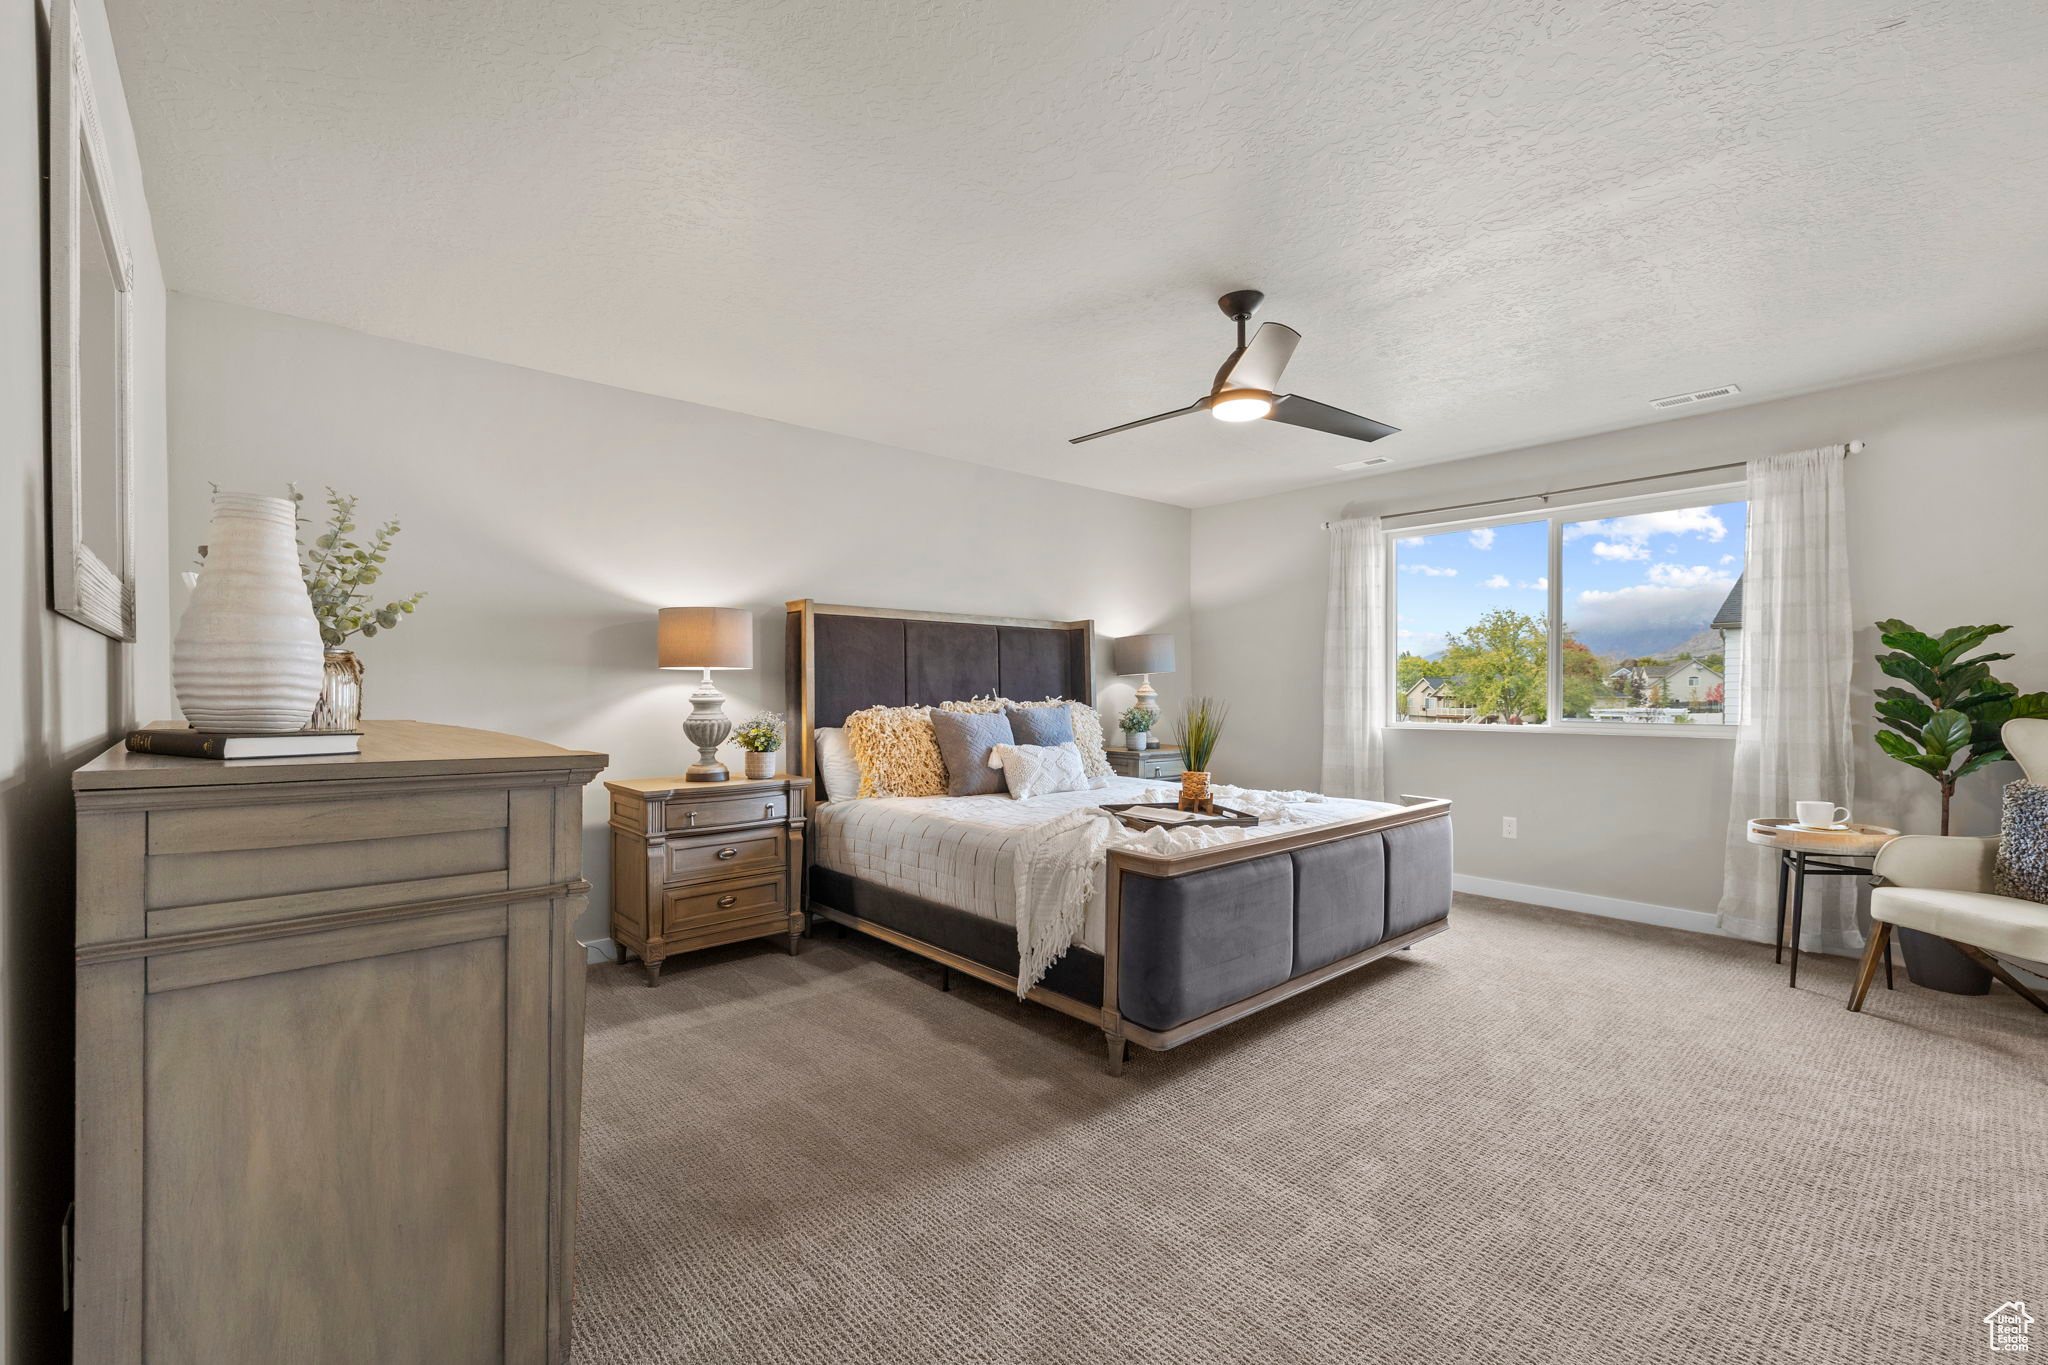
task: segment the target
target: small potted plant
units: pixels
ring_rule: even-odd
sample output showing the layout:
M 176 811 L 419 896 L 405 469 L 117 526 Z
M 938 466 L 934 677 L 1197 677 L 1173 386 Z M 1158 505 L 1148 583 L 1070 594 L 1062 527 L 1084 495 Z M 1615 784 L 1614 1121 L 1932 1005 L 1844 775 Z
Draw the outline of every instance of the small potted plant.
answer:
M 1122 718 L 1122 727 L 1128 748 L 1140 751 L 1149 749 L 1152 745 L 1151 733 L 1159 718 L 1159 713 L 1155 710 L 1140 706 L 1127 711 Z
M 1186 767 L 1182 775 L 1182 791 L 1179 805 L 1182 810 L 1213 812 L 1209 766 L 1227 714 L 1227 706 L 1212 698 L 1198 697 L 1187 702 L 1182 710 L 1180 742 Z
M 745 752 L 745 776 L 750 779 L 767 779 L 776 776 L 777 754 L 784 744 L 785 722 L 780 714 L 766 712 L 755 714 L 734 731 L 733 739 Z

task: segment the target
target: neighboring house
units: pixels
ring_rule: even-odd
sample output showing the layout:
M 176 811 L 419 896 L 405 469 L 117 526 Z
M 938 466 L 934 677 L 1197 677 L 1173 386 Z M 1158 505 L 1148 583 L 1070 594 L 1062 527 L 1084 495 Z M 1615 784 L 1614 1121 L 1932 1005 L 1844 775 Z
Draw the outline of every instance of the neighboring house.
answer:
M 1726 686 L 1723 673 L 1689 656 L 1670 663 L 1643 662 L 1616 670 L 1607 679 L 1617 691 L 1642 698 L 1645 704 L 1656 706 L 1690 706 L 1707 704 L 1714 699 L 1715 689 Z
M 1724 644 L 1725 685 L 1723 714 L 1728 724 L 1740 723 L 1743 676 L 1743 653 L 1741 636 L 1744 578 L 1739 577 L 1710 624 L 1710 628 L 1721 633 Z
M 1409 719 L 1424 720 L 1466 720 L 1473 714 L 1471 708 L 1460 707 L 1452 688 L 1452 680 L 1445 677 L 1425 677 L 1417 680 L 1405 693 L 1403 714 Z

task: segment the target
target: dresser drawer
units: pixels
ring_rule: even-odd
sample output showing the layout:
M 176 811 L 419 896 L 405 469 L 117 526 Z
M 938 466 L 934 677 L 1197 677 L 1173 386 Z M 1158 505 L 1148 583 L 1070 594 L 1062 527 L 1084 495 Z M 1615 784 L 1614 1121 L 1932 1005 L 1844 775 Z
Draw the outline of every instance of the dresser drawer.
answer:
M 665 882 L 672 884 L 710 879 L 728 880 L 760 874 L 781 872 L 785 853 L 785 832 L 781 827 L 737 834 L 727 838 L 671 839 L 667 846 Z
M 786 910 L 782 878 L 778 875 L 772 879 L 745 883 L 722 883 L 673 891 L 666 894 L 663 932 L 666 939 L 697 933 L 740 921 L 771 919 L 779 926 L 786 927 Z
M 683 833 L 734 826 L 784 820 L 788 813 L 788 799 L 785 793 L 775 792 L 758 795 L 736 795 L 729 797 L 667 802 L 665 808 L 665 828 L 671 833 Z

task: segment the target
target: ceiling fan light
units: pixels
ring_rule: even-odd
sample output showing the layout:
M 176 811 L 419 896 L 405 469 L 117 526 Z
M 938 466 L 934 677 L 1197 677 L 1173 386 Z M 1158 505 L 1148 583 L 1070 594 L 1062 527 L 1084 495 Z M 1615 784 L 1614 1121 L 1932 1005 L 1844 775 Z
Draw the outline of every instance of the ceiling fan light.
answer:
M 1243 422 L 1265 418 L 1271 413 L 1273 406 L 1271 395 L 1258 390 L 1231 390 L 1218 395 L 1210 407 L 1211 416 L 1226 422 Z

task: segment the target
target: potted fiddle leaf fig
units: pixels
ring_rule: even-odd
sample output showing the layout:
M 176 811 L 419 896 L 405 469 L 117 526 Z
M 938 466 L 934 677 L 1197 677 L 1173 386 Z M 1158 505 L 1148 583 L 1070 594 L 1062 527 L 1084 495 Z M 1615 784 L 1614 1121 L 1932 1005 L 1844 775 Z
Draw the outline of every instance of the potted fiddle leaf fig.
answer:
M 1999 734 L 2009 719 L 2048 716 L 2048 693 L 2023 694 L 1991 675 L 1990 664 L 2015 657 L 2002 652 L 1969 653 L 1990 638 L 2011 628 L 2001 624 L 1959 626 L 1933 637 L 1895 618 L 1877 622 L 1881 641 L 1890 652 L 1876 658 L 1882 672 L 1909 685 L 1878 688 L 1876 714 L 1881 726 L 1875 741 L 1890 756 L 1929 775 L 1940 785 L 1942 835 L 1950 833 L 1950 806 L 1959 779 L 2008 757 Z
M 2009 757 L 1999 735 L 2007 720 L 2048 715 L 2048 693 L 2025 694 L 1992 676 L 1990 665 L 2014 656 L 2000 652 L 1970 653 L 1990 638 L 2010 628 L 2001 624 L 1959 626 L 1933 637 L 1895 618 L 1876 623 L 1887 652 L 1876 659 L 1882 671 L 1906 684 L 1876 690 L 1877 743 L 1888 755 L 1923 772 L 1940 784 L 1942 835 L 1949 834 L 1952 799 L 1959 779 Z M 1900 936 L 1910 978 L 1925 988 L 1964 994 L 1983 994 L 1989 989 L 1990 973 L 1941 938 L 1902 927 Z

